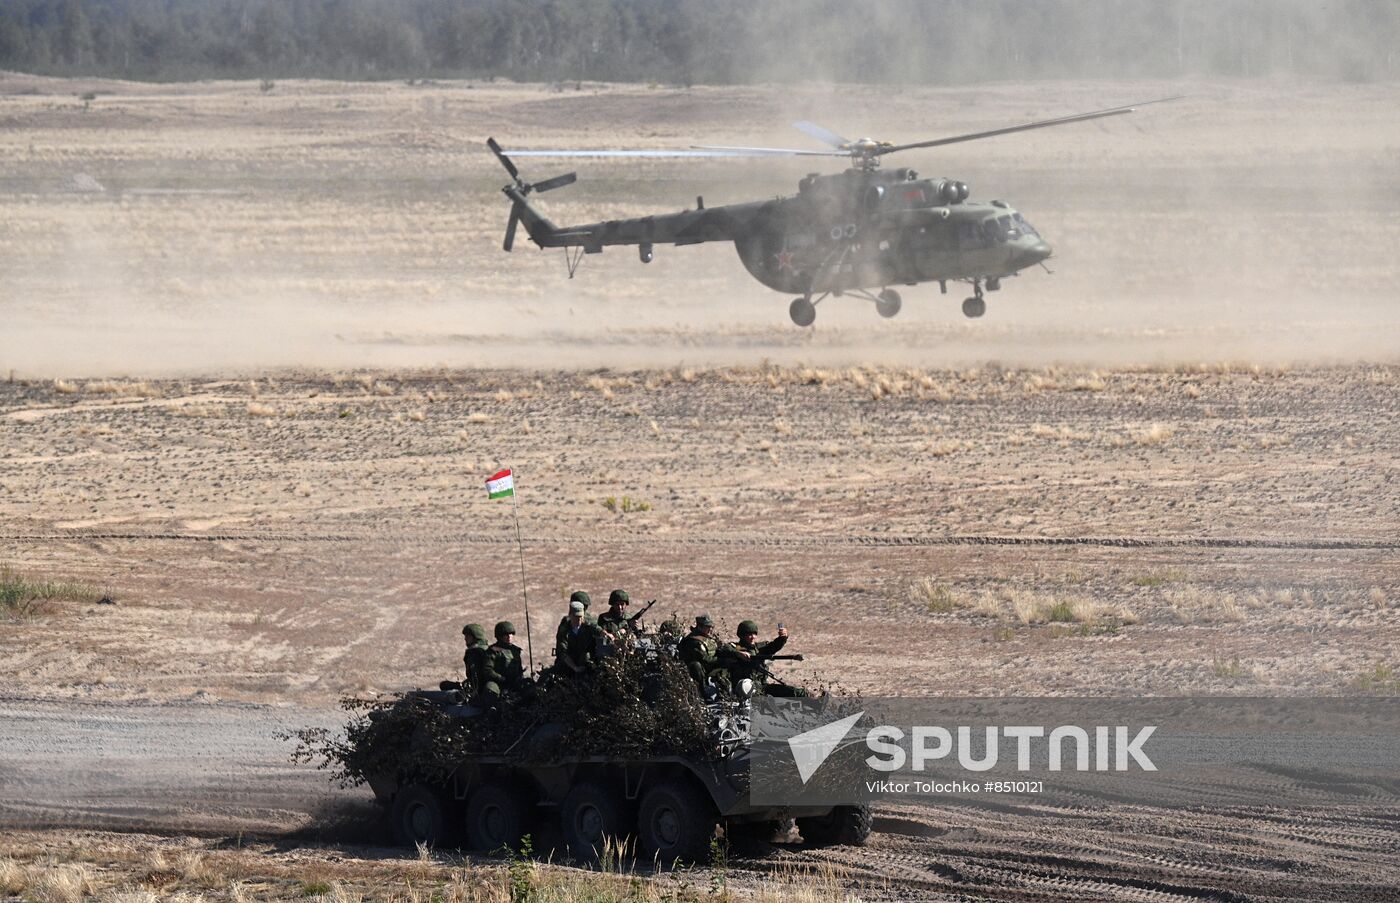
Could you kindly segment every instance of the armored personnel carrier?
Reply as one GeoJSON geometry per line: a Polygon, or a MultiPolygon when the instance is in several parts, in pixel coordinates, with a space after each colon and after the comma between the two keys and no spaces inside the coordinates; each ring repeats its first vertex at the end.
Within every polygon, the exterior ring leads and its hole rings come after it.
{"type": "Polygon", "coordinates": [[[460,703],[455,694],[416,690],[362,723],[366,728],[354,741],[363,749],[377,747],[359,770],[387,812],[396,837],[402,844],[457,845],[484,852],[519,849],[524,836],[559,833],[575,861],[596,862],[610,843],[624,842],[643,860],[664,863],[704,861],[718,827],[724,826],[726,837],[770,833],[786,820],[793,817],[806,845],[865,844],[872,828],[868,806],[785,809],[753,805],[749,793],[749,763],[753,745],[743,705],[701,704],[708,736],[685,742],[619,743],[621,753],[599,752],[598,745],[576,739],[577,725],[531,718],[526,712],[485,711],[460,703]],[[483,719],[495,719],[488,741],[456,744],[451,735],[483,719]]]}

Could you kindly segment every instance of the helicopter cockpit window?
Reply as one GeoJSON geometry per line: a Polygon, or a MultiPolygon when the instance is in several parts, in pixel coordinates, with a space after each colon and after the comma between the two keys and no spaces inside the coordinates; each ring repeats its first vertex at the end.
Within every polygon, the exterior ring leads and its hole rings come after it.
{"type": "Polygon", "coordinates": [[[987,219],[982,222],[980,226],[984,244],[989,246],[1005,240],[1005,229],[1000,226],[995,219],[987,219]]]}
{"type": "Polygon", "coordinates": [[[1018,212],[1013,215],[1014,220],[1022,233],[1030,236],[1039,237],[1037,230],[1025,219],[1021,213],[1018,212]]]}
{"type": "Polygon", "coordinates": [[[1011,215],[1003,215],[996,219],[999,231],[999,240],[1003,241],[1012,240],[1019,237],[1021,233],[1018,225],[1014,223],[1011,215]]]}
{"type": "Polygon", "coordinates": [[[986,246],[980,224],[965,221],[957,223],[956,232],[958,245],[961,250],[975,250],[986,246]]]}

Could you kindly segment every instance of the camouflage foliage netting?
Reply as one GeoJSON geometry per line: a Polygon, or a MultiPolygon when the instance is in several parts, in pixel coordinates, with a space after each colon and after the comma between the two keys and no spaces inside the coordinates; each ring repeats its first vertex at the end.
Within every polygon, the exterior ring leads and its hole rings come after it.
{"type": "Polygon", "coordinates": [[[306,729],[289,734],[297,743],[292,759],[329,770],[340,787],[357,786],[377,776],[432,783],[444,781],[460,763],[471,756],[505,756],[536,764],[583,756],[630,758],[673,755],[706,758],[717,755],[711,717],[683,665],[671,656],[635,653],[606,657],[591,675],[567,678],[547,670],[531,692],[507,699],[500,707],[467,717],[449,712],[435,694],[406,693],[375,701],[346,698],[341,707],[353,714],[341,735],[324,729],[306,729]]]}

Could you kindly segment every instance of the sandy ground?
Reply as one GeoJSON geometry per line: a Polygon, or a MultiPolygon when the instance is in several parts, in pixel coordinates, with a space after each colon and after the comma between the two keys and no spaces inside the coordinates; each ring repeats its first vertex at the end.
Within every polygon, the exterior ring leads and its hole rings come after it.
{"type": "MultiPolygon", "coordinates": [[[[1396,694],[1400,658],[1395,267],[1377,248],[1400,235],[1392,173],[1399,138],[1393,86],[1196,85],[1188,100],[1103,125],[908,162],[1012,199],[1056,244],[1055,275],[1031,274],[992,297],[988,318],[968,324],[936,290],[906,291],[906,311],[888,323],[855,303],[823,309],[815,332],[796,331],[780,298],[745,278],[731,248],[664,249],[646,269],[625,253],[590,260],[572,283],[543,253],[499,254],[502,177],[477,146],[486,133],[528,144],[786,142],[784,116],[904,140],[1179,92],[1177,85],[998,86],[875,97],[874,91],[596,87],[572,93],[519,85],[130,85],[0,77],[0,376],[0,498],[0,561],[33,576],[85,580],[117,604],[54,603],[31,619],[0,621],[0,822],[10,829],[139,829],[214,837],[304,830],[348,798],[288,764],[278,728],[335,722],[338,697],[434,683],[460,667],[460,624],[523,618],[509,504],[486,500],[480,481],[502,463],[516,466],[537,659],[571,589],[625,587],[663,612],[787,625],[808,660],[789,676],[869,694],[1396,694]]],[[[1340,807],[1313,812],[950,808],[942,813],[883,811],[872,850],[820,854],[782,848],[741,868],[754,877],[780,863],[835,864],[862,898],[1380,900],[1395,895],[1396,812],[1340,807]]],[[[801,170],[601,165],[547,201],[559,222],[765,195],[801,170]]],[[[375,858],[372,848],[320,849],[305,855],[375,858]]]]}
{"type": "MultiPolygon", "coordinates": [[[[1311,85],[1288,82],[1146,83],[1079,82],[930,89],[814,86],[692,89],[584,84],[579,91],[500,83],[372,84],[284,82],[264,94],[256,83],[146,84],[59,81],[0,73],[0,277],[7,328],[0,335],[0,363],[37,377],[188,373],[285,366],[650,366],[782,363],[848,364],[874,360],[927,367],[981,363],[1118,365],[1226,359],[1259,363],[1393,358],[1399,325],[1390,248],[1400,239],[1400,199],[1393,176],[1400,139],[1395,85],[1311,85]],[[976,324],[959,314],[962,286],[908,288],[901,316],[886,322],[856,299],[823,303],[816,330],[793,329],[782,297],[749,279],[731,246],[660,247],[647,267],[627,248],[589,257],[572,281],[559,255],[524,244],[509,256],[499,250],[507,216],[504,173],[482,144],[492,134],[510,147],[685,147],[697,143],[811,145],[787,123],[805,117],[847,134],[910,142],[1178,94],[1188,98],[1105,121],[909,153],[897,164],[970,183],[975,199],[1003,198],[1025,213],[1056,249],[1049,267],[1008,281],[976,324]]],[[[709,206],[793,193],[807,161],[533,160],[524,169],[535,180],[576,168],[580,182],[542,197],[543,208],[560,224],[683,209],[702,194],[709,206]]]]}

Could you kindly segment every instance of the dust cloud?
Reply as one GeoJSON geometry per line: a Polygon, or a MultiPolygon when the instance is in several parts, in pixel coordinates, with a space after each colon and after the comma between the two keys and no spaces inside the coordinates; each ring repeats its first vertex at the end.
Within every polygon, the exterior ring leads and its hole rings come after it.
{"type": "MultiPolygon", "coordinates": [[[[42,94],[0,94],[0,111],[25,125],[0,139],[0,184],[7,225],[0,233],[0,370],[37,378],[239,373],[294,368],[651,367],[781,363],[964,366],[971,364],[1125,366],[1223,361],[1273,364],[1392,360],[1400,349],[1392,244],[1400,235],[1393,170],[1400,135],[1394,86],[1281,82],[1048,82],[935,89],[836,85],[669,89],[599,84],[566,96],[544,86],[443,84],[432,89],[296,82],[250,104],[242,83],[211,83],[175,97],[163,89],[117,82],[102,107],[79,118],[42,94]],[[962,285],[903,287],[904,311],[888,322],[857,298],[828,298],[811,330],[788,322],[787,299],[749,279],[731,245],[661,246],[647,267],[627,247],[588,257],[570,280],[558,252],[540,252],[522,238],[509,256],[499,248],[508,208],[497,192],[505,177],[479,145],[486,132],[522,146],[683,146],[698,141],[808,145],[786,122],[806,117],[848,135],[909,142],[1184,92],[1187,98],[1116,119],[909,153],[892,162],[968,182],[976,199],[1003,198],[1037,226],[1056,250],[1048,265],[1005,280],[981,321],[961,317],[962,285]]],[[[709,206],[789,193],[810,164],[577,161],[580,182],[540,200],[560,224],[681,209],[702,194],[709,206]]],[[[528,174],[539,179],[568,168],[561,161],[531,161],[528,174]]],[[[49,92],[66,83],[36,79],[49,92]]]]}

